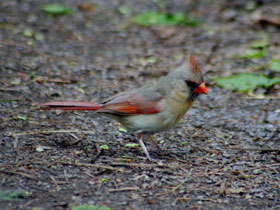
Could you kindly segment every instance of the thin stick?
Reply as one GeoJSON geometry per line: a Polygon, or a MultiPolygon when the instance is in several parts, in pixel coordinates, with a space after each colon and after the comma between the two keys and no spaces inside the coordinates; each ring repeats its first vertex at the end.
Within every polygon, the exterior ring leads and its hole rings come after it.
{"type": "Polygon", "coordinates": [[[53,176],[50,176],[50,177],[54,183],[56,187],[56,190],[59,191],[60,191],[61,188],[59,187],[57,182],[53,176]]]}
{"type": "MultiPolygon", "coordinates": [[[[23,132],[19,133],[7,132],[3,134],[7,136],[19,137],[17,136],[33,135],[44,134],[61,133],[70,133],[71,136],[76,139],[72,133],[76,133],[91,134],[95,134],[95,132],[91,131],[75,130],[44,130],[43,131],[39,131],[23,132]]],[[[106,143],[108,142],[102,141],[98,141],[94,140],[93,142],[98,143],[106,143]]],[[[78,140],[73,143],[74,144],[75,144],[81,140],[78,140]]]]}
{"type": "Polygon", "coordinates": [[[25,173],[13,171],[0,169],[0,172],[8,174],[13,174],[22,176],[30,179],[37,180],[38,181],[39,180],[43,181],[41,179],[31,175],[25,173]]]}
{"type": "Polygon", "coordinates": [[[185,178],[181,183],[170,190],[162,193],[157,194],[159,195],[159,196],[168,194],[174,192],[178,189],[187,181],[188,181],[189,178],[192,172],[192,168],[187,175],[186,174],[185,178]]]}
{"type": "Polygon", "coordinates": [[[51,130],[35,131],[27,132],[15,133],[9,132],[5,133],[5,135],[12,136],[16,136],[33,135],[42,134],[59,133],[80,133],[91,134],[95,134],[95,132],[91,131],[83,131],[79,130],[75,129],[77,130],[51,130]]]}
{"type": "Polygon", "coordinates": [[[141,189],[138,187],[122,187],[124,188],[112,189],[108,189],[108,192],[114,192],[129,191],[134,191],[135,190],[136,191],[141,189]]]}
{"type": "Polygon", "coordinates": [[[57,161],[55,162],[67,165],[71,165],[81,167],[85,167],[100,168],[108,170],[114,170],[122,172],[125,172],[123,171],[125,170],[116,168],[109,166],[104,166],[95,164],[83,163],[77,163],[62,161],[57,161]]]}
{"type": "Polygon", "coordinates": [[[162,164],[147,164],[131,163],[124,163],[112,162],[114,163],[110,163],[110,165],[117,166],[123,166],[132,167],[147,168],[151,168],[159,166],[168,166],[164,164],[160,165],[162,164]]]}
{"type": "Polygon", "coordinates": [[[280,147],[279,149],[277,148],[263,148],[249,147],[250,148],[246,147],[248,148],[244,147],[246,148],[236,147],[230,147],[232,148],[228,148],[234,150],[249,151],[253,151],[268,152],[280,152],[280,147]]]}

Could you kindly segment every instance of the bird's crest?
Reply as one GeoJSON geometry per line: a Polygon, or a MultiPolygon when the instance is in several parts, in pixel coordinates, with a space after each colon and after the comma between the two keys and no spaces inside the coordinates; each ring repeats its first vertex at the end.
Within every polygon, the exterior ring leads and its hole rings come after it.
{"type": "Polygon", "coordinates": [[[201,73],[200,72],[200,71],[199,67],[194,59],[194,58],[191,54],[188,58],[188,64],[190,68],[191,71],[195,74],[201,73]]]}

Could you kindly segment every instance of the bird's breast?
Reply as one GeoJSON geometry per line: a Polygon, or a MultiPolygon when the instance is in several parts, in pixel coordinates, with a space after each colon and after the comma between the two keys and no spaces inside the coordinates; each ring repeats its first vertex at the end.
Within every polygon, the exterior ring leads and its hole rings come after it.
{"type": "Polygon", "coordinates": [[[193,102],[192,100],[188,100],[188,98],[185,91],[183,92],[174,90],[171,95],[171,96],[166,99],[166,102],[168,110],[170,114],[173,118],[174,120],[174,124],[176,124],[184,115],[191,106],[193,102]]]}

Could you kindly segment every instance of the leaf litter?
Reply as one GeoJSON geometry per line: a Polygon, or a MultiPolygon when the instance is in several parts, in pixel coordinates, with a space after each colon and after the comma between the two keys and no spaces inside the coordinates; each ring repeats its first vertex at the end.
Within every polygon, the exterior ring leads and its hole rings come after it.
{"type": "MultiPolygon", "coordinates": [[[[266,209],[279,208],[279,111],[279,83],[267,88],[256,88],[256,94],[261,90],[265,97],[260,100],[249,98],[244,94],[217,87],[211,78],[233,75],[240,73],[261,74],[271,79],[279,77],[274,65],[268,65],[272,58],[278,59],[279,51],[275,44],[279,42],[279,29],[270,28],[268,45],[262,43],[252,46],[252,40],[263,40],[258,31],[266,31],[266,28],[257,29],[241,23],[241,17],[247,18],[248,9],[227,6],[233,2],[211,1],[177,1],[173,2],[145,1],[135,7],[135,1],[129,1],[112,4],[105,1],[92,1],[94,9],[81,8],[82,1],[60,1],[61,4],[71,8],[71,15],[58,15],[48,16],[40,7],[44,2],[19,1],[16,5],[4,0],[1,4],[0,14],[6,15],[2,27],[0,54],[1,95],[0,124],[0,134],[1,138],[0,157],[1,190],[8,191],[25,190],[31,195],[17,201],[4,200],[0,202],[1,209],[7,208],[70,208],[74,206],[105,206],[112,209],[204,209],[261,208],[266,209]],[[154,136],[161,149],[156,148],[150,141],[146,141],[153,158],[160,160],[158,164],[150,163],[145,160],[139,147],[126,147],[127,144],[136,143],[134,134],[120,132],[118,124],[89,112],[45,112],[38,110],[34,104],[52,100],[81,100],[94,101],[140,85],[164,74],[179,64],[186,53],[193,53],[204,72],[209,94],[199,98],[182,122],[172,129],[154,136]],[[185,27],[183,23],[170,26],[162,25],[160,29],[132,24],[122,25],[131,15],[153,10],[165,15],[183,13],[191,17],[199,17],[199,24],[195,27],[185,27]],[[228,55],[236,49],[243,50],[244,42],[249,49],[261,50],[262,56],[255,58],[233,58],[228,55]],[[22,31],[32,25],[33,37],[25,37],[22,31]],[[230,19],[222,18],[232,9],[237,15],[230,19]],[[254,60],[263,65],[261,69],[251,69],[254,60]],[[103,144],[109,147],[97,157],[98,151],[103,144]],[[127,5],[129,12],[124,7],[121,15],[118,9],[121,4],[127,5]],[[214,34],[204,29],[205,25],[215,29],[214,34]],[[45,39],[35,39],[35,33],[41,33],[45,39]],[[10,82],[16,79],[22,82],[14,87],[10,82]],[[102,179],[107,178],[102,184],[90,184],[102,179]],[[24,116],[24,120],[15,119],[14,116],[24,116]],[[29,75],[40,75],[37,80],[29,75]],[[80,78],[72,83],[71,78],[80,78]],[[136,58],[143,58],[142,63],[136,58]],[[69,143],[74,139],[76,144],[69,143]]],[[[256,5],[249,10],[255,10],[262,6],[256,5]]],[[[269,0],[263,3],[269,5],[269,0]]]]}

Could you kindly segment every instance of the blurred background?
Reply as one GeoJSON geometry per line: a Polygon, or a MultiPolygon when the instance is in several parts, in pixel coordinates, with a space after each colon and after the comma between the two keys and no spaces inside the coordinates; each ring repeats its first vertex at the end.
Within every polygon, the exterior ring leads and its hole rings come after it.
{"type": "Polygon", "coordinates": [[[87,208],[104,206],[114,209],[161,209],[212,208],[227,209],[238,206],[242,208],[280,208],[279,173],[280,157],[280,101],[280,0],[173,0],[58,0],[0,0],[0,200],[1,209],[54,209],[73,208],[88,204],[87,208]],[[117,123],[89,112],[48,112],[39,110],[35,104],[48,101],[76,100],[85,101],[100,101],[114,94],[140,86],[167,73],[181,64],[187,54],[193,54],[204,74],[209,93],[199,98],[179,125],[168,131],[154,136],[166,153],[161,154],[148,142],[152,156],[164,160],[164,166],[143,165],[141,148],[135,142],[135,136],[127,132],[117,123]],[[93,164],[105,165],[112,168],[100,168],[93,164]]]}

